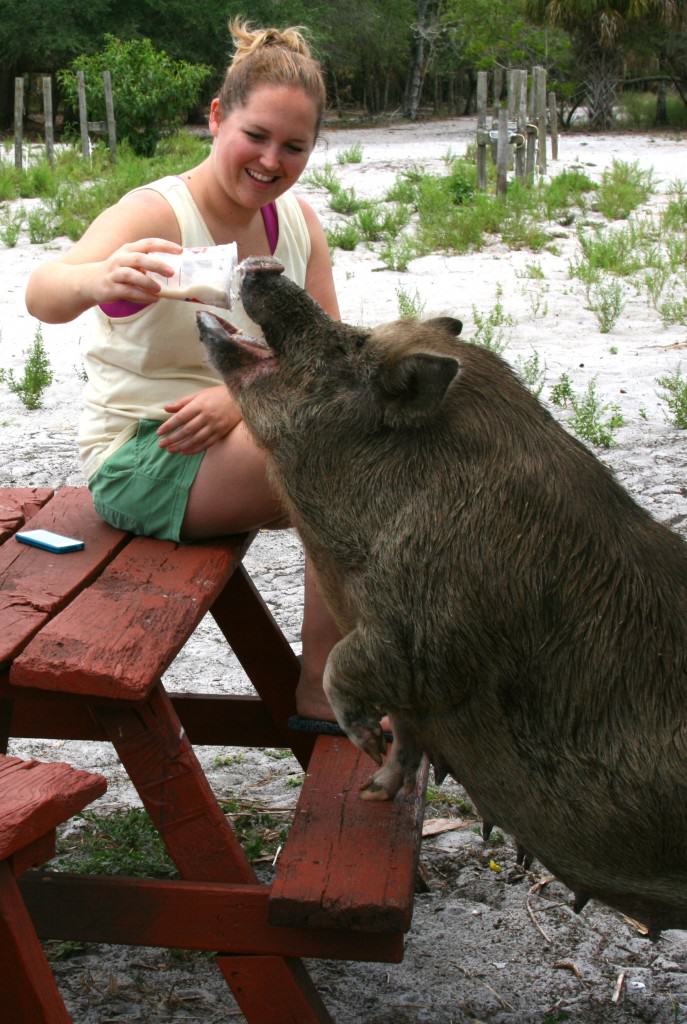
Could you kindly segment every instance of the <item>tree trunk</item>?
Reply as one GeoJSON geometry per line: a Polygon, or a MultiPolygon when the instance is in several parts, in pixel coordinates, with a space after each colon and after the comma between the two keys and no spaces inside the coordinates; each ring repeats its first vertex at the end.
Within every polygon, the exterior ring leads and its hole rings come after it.
{"type": "Polygon", "coordinates": [[[588,41],[581,55],[588,112],[590,127],[595,130],[605,130],[611,127],[617,90],[622,68],[620,55],[617,49],[604,47],[595,42],[588,41]]]}
{"type": "Polygon", "coordinates": [[[419,106],[426,72],[431,56],[433,48],[433,37],[435,33],[435,22],[440,0],[417,0],[417,20],[413,27],[414,39],[405,93],[403,109],[403,115],[411,120],[416,118],[419,106]]]}

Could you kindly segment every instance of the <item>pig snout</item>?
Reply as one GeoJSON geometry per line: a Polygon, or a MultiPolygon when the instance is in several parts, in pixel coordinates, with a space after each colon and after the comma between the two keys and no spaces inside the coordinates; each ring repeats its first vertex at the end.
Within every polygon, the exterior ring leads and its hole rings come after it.
{"type": "Polygon", "coordinates": [[[195,315],[201,341],[207,350],[210,362],[224,378],[228,385],[238,385],[244,381],[248,375],[253,376],[268,369],[272,365],[273,353],[261,339],[245,337],[230,323],[216,314],[205,311],[201,311],[195,315]]]}

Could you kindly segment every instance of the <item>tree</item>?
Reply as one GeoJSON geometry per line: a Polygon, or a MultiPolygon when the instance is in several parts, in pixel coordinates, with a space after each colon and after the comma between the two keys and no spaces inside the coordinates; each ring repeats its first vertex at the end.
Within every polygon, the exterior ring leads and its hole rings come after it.
{"type": "Polygon", "coordinates": [[[113,36],[106,36],[106,47],[101,52],[75,59],[69,69],[59,72],[60,84],[76,108],[76,71],[84,71],[88,107],[92,117],[104,118],[105,112],[101,73],[108,69],[112,74],[112,88],[118,138],[128,140],[135,152],[147,156],[152,155],[160,138],[175,129],[186,119],[189,110],[197,100],[200,88],[212,69],[202,65],[192,65],[184,61],[174,61],[167,54],[155,49],[149,39],[122,41],[113,36]]]}
{"type": "Polygon", "coordinates": [[[611,126],[618,83],[622,76],[627,46],[630,45],[632,30],[646,19],[657,19],[667,25],[684,16],[685,0],[528,0],[527,9],[531,16],[539,21],[562,27],[570,31],[583,77],[590,122],[593,128],[605,129],[611,126]]]}
{"type": "Polygon", "coordinates": [[[403,115],[413,120],[417,115],[425,76],[441,31],[441,23],[440,19],[442,0],[417,0],[417,13],[416,20],[412,27],[413,33],[413,43],[405,93],[403,115]]]}

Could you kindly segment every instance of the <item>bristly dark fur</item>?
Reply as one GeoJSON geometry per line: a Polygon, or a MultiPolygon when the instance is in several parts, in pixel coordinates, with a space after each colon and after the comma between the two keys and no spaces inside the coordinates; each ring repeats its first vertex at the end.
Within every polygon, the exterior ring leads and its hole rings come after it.
{"type": "Polygon", "coordinates": [[[274,352],[270,373],[250,379],[227,353],[233,344],[218,328],[207,341],[256,438],[269,452],[274,475],[318,571],[323,591],[346,637],[330,656],[325,686],[340,723],[373,756],[380,750],[375,724],[381,711],[390,713],[397,742],[392,760],[376,773],[366,797],[389,797],[411,780],[422,750],[462,782],[485,820],[504,829],[579,895],[576,906],[592,896],[656,928],[687,927],[687,545],[641,509],[588,449],[564,431],[497,355],[458,340],[459,323],[450,320],[402,321],[367,331],[333,322],[299,288],[281,276],[247,273],[242,300],[274,352]]]}

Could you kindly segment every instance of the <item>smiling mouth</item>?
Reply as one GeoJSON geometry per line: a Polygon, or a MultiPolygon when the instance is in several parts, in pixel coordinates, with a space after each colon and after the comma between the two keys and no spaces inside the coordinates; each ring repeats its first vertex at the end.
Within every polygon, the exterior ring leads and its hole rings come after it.
{"type": "Polygon", "coordinates": [[[261,174],[258,172],[249,168],[246,168],[246,172],[251,179],[260,184],[271,184],[277,181],[278,177],[277,175],[271,176],[261,174]]]}

